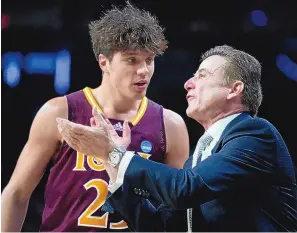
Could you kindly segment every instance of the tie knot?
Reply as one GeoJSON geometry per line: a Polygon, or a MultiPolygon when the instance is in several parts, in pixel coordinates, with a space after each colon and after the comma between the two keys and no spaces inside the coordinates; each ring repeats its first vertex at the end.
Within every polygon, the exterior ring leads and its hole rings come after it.
{"type": "Polygon", "coordinates": [[[210,144],[213,139],[213,138],[209,133],[205,132],[203,136],[199,139],[198,144],[200,144],[200,147],[204,149],[210,144]]]}

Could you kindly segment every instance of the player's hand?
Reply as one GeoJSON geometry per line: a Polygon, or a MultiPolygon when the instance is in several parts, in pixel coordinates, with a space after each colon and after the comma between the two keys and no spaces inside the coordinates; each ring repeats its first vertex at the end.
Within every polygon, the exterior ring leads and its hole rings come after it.
{"type": "Polygon", "coordinates": [[[69,146],[75,150],[84,154],[98,157],[103,163],[107,163],[108,158],[108,154],[117,146],[121,146],[126,149],[130,143],[131,139],[131,134],[128,122],[125,122],[123,128],[123,137],[119,137],[114,129],[112,125],[106,117],[100,113],[98,109],[94,107],[92,112],[93,116],[90,120],[91,124],[91,127],[71,122],[67,119],[57,118],[58,125],[58,129],[62,136],[63,140],[65,140],[69,146]]]}
{"type": "MultiPolygon", "coordinates": [[[[127,148],[131,142],[131,132],[128,121],[124,121],[122,137],[118,136],[118,135],[112,124],[111,124],[109,120],[105,115],[105,114],[100,112],[97,107],[93,107],[92,112],[93,117],[90,119],[90,123],[92,127],[97,128],[104,130],[112,142],[114,142],[116,146],[120,146],[125,149],[127,149],[127,148]]],[[[115,148],[113,147],[111,151],[115,148]]]]}

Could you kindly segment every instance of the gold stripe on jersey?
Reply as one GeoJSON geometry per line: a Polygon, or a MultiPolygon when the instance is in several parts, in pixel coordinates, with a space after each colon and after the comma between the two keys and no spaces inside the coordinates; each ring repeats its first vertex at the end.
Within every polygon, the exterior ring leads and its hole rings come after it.
{"type": "Polygon", "coordinates": [[[92,93],[90,88],[89,87],[85,87],[83,90],[85,96],[87,100],[92,107],[96,106],[101,113],[103,112],[99,105],[95,99],[92,93]]]}
{"type": "MultiPolygon", "coordinates": [[[[140,106],[136,115],[131,122],[134,126],[138,124],[138,123],[142,118],[146,111],[148,104],[148,98],[146,97],[144,97],[141,102],[140,106]]],[[[91,90],[89,87],[85,87],[83,90],[85,96],[87,100],[92,107],[96,106],[100,112],[104,112],[103,111],[100,107],[93,95],[91,90]]]]}
{"type": "Polygon", "coordinates": [[[141,102],[139,109],[136,115],[132,121],[131,122],[134,126],[138,124],[138,123],[142,118],[146,111],[148,104],[148,98],[146,97],[144,97],[141,102]]]}

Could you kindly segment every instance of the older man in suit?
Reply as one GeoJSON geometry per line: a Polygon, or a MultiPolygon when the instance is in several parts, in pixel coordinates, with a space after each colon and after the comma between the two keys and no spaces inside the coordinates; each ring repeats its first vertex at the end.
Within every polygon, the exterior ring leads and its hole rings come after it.
{"type": "Polygon", "coordinates": [[[297,231],[297,197],[296,182],[292,160],[284,141],[275,127],[265,119],[255,117],[262,100],[262,94],[260,81],[261,73],[261,67],[259,63],[253,56],[228,46],[218,46],[209,50],[202,55],[202,62],[194,76],[185,83],[185,88],[188,92],[187,97],[188,102],[187,115],[195,120],[204,127],[205,133],[198,141],[195,152],[184,165],[184,169],[176,169],[144,159],[125,149],[129,143],[130,131],[128,124],[124,126],[123,138],[117,135],[109,121],[94,110],[93,128],[75,124],[63,119],[58,119],[58,126],[63,137],[71,147],[86,154],[92,154],[100,158],[104,164],[111,178],[109,204],[137,231],[174,231],[172,223],[187,224],[189,232],[198,231],[297,231]],[[148,201],[148,197],[159,201],[163,204],[157,208],[148,201]],[[187,223],[177,217],[179,212],[187,212],[187,223]]]}

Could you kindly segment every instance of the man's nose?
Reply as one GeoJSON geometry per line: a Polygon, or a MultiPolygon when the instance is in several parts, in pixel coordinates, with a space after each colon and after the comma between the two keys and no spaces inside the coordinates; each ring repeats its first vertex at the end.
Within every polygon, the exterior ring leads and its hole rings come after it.
{"type": "Polygon", "coordinates": [[[187,80],[184,85],[184,88],[188,91],[195,88],[195,84],[193,78],[191,78],[187,80]]]}

